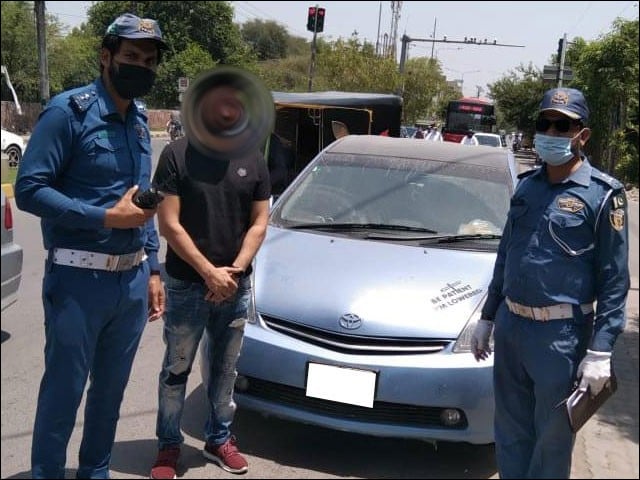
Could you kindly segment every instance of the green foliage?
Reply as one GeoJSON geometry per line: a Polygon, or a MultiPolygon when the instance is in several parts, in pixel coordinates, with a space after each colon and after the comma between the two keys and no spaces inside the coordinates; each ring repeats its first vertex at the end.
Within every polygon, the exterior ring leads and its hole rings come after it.
{"type": "Polygon", "coordinates": [[[288,40],[289,36],[285,27],[273,21],[264,21],[258,19],[244,23],[241,28],[242,37],[245,42],[250,45],[256,54],[258,59],[261,61],[286,57],[288,53],[288,40]]]}
{"type": "Polygon", "coordinates": [[[530,138],[534,135],[535,131],[534,127],[540,100],[548,87],[543,84],[541,72],[531,64],[525,66],[521,64],[501,79],[489,85],[489,96],[495,101],[498,121],[497,130],[520,131],[530,138]]]}
{"type": "Polygon", "coordinates": [[[69,35],[57,39],[49,44],[48,54],[50,85],[51,97],[68,89],[85,85],[93,81],[99,74],[99,62],[98,57],[99,39],[82,29],[74,29],[69,35]]]}
{"type": "Polygon", "coordinates": [[[416,58],[406,61],[402,87],[403,97],[403,111],[404,123],[412,124],[421,119],[434,119],[439,116],[443,118],[439,113],[443,96],[450,97],[451,91],[446,82],[446,78],[442,73],[438,62],[427,58],[416,58]]]}
{"type": "MultiPolygon", "coordinates": [[[[32,2],[16,1],[0,1],[2,34],[1,38],[1,59],[2,65],[6,66],[12,83],[21,102],[39,101],[39,83],[37,45],[33,7],[32,2]]],[[[13,100],[12,94],[3,79],[2,86],[2,100],[13,100]]]]}
{"type": "Polygon", "coordinates": [[[380,57],[376,55],[372,44],[366,42],[362,44],[355,36],[347,40],[339,39],[332,44],[328,44],[318,52],[317,61],[317,73],[324,78],[327,88],[331,90],[385,93],[396,93],[399,85],[399,77],[396,64],[392,59],[380,57]]]}
{"type": "Polygon", "coordinates": [[[173,56],[161,64],[158,69],[156,83],[149,95],[145,99],[149,108],[168,108],[179,109],[179,102],[177,86],[179,77],[186,77],[193,80],[202,73],[207,71],[215,67],[215,63],[209,54],[199,45],[195,43],[187,44],[185,49],[179,53],[173,56]]]}

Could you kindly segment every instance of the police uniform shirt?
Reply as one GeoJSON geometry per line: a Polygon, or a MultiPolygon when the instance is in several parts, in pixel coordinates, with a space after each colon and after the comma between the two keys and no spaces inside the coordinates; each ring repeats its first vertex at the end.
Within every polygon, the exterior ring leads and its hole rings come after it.
{"type": "Polygon", "coordinates": [[[20,165],[15,188],[16,200],[20,208],[40,217],[45,248],[66,248],[110,254],[123,254],[135,252],[144,247],[152,270],[159,269],[157,255],[159,239],[151,218],[144,227],[124,229],[104,228],[106,209],[113,207],[130,188],[137,184],[144,190],[150,187],[151,161],[150,137],[146,117],[133,101],[123,121],[101,79],[97,79],[92,84],[57,95],[49,103],[39,117],[20,165]]]}
{"type": "Polygon", "coordinates": [[[507,221],[499,249],[488,297],[483,310],[483,318],[492,320],[500,303],[505,296],[518,303],[533,307],[541,307],[564,303],[576,305],[597,301],[593,339],[590,348],[599,351],[611,351],[617,335],[624,329],[626,296],[629,288],[627,206],[623,184],[594,168],[585,159],[580,167],[562,183],[552,184],[547,180],[546,167],[524,173],[512,199],[507,221]]]}

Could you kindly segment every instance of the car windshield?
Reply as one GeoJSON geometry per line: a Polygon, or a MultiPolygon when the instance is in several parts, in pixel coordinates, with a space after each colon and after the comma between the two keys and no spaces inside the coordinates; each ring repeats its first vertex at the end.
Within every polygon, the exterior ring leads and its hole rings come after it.
{"type": "MultiPolygon", "coordinates": [[[[506,219],[511,193],[511,181],[506,168],[475,165],[470,163],[391,158],[377,156],[334,154],[325,153],[306,169],[281,199],[272,212],[271,223],[285,227],[304,228],[304,225],[341,224],[361,225],[368,228],[394,231],[396,236],[403,230],[388,227],[409,227],[414,231],[442,234],[501,234],[506,219]]],[[[339,227],[344,231],[358,231],[346,229],[339,227]]]]}

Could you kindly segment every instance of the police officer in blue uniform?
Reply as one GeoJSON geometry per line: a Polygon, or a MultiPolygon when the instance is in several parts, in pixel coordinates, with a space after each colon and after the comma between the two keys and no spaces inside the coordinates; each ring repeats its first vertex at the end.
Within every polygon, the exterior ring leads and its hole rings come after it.
{"type": "Polygon", "coordinates": [[[582,92],[574,89],[559,88],[547,91],[542,100],[536,125],[535,146],[544,165],[520,175],[521,179],[512,200],[486,302],[472,340],[472,350],[477,360],[485,360],[491,352],[490,337],[494,332],[495,445],[500,478],[569,478],[574,437],[569,424],[566,409],[558,407],[571,391],[576,379],[594,395],[600,392],[611,376],[611,356],[616,338],[624,330],[626,300],[629,287],[628,256],[627,203],[622,183],[592,167],[582,151],[592,132],[587,126],[589,111],[582,92]]]}
{"type": "Polygon", "coordinates": [[[109,27],[103,40],[100,55],[101,76],[89,85],[60,94],[52,99],[39,117],[18,172],[15,189],[17,207],[41,218],[44,247],[48,250],[43,283],[43,300],[45,324],[44,372],[39,391],[32,446],[32,478],[64,478],[67,447],[88,376],[91,380],[87,395],[77,478],[109,478],[109,465],[121,403],[136,351],[146,322],[160,318],[164,311],[164,292],[158,262],[159,239],[154,223],[155,208],[140,208],[134,201],[134,194],[150,187],[151,164],[150,137],[146,116],[133,100],[148,93],[155,81],[155,71],[166,46],[156,21],[126,14],[117,18],[109,27]]]}

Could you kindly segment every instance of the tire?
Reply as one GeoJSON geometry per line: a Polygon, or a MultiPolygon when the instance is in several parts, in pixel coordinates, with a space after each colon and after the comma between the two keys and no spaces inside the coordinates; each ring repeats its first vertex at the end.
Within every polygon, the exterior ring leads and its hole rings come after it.
{"type": "Polygon", "coordinates": [[[22,152],[20,148],[16,145],[11,145],[6,148],[4,153],[8,156],[8,165],[13,168],[17,168],[22,158],[22,152]]]}

